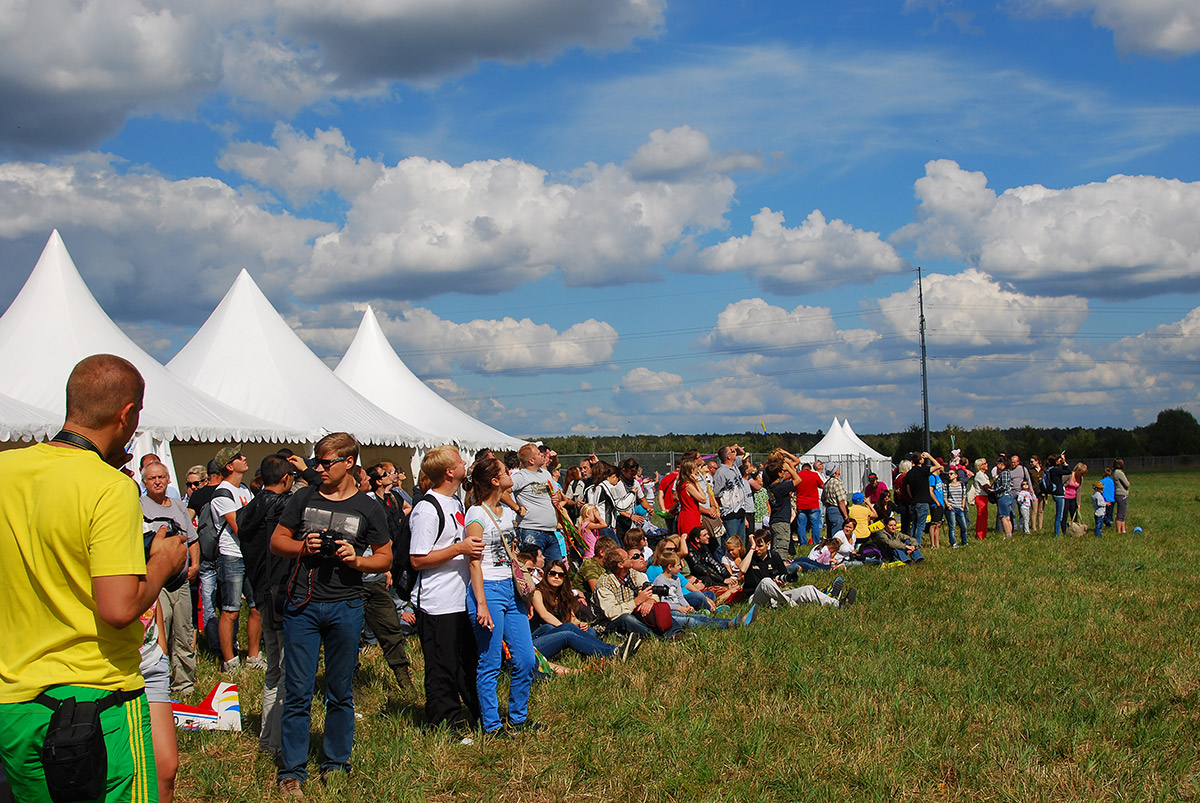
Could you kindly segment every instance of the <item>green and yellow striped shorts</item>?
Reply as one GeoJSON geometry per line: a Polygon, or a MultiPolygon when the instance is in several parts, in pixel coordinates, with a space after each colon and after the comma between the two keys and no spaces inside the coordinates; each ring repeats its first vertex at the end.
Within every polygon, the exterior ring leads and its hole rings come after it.
{"type": "MultiPolygon", "coordinates": [[[[158,803],[158,792],[148,703],[144,694],[138,698],[102,712],[100,718],[107,749],[108,779],[104,803],[158,803]]],[[[39,702],[0,704],[0,754],[15,800],[33,803],[50,803],[40,755],[52,711],[39,702]]],[[[50,689],[46,693],[57,700],[70,696],[82,701],[94,701],[109,695],[108,691],[76,686],[63,686],[50,689]]]]}

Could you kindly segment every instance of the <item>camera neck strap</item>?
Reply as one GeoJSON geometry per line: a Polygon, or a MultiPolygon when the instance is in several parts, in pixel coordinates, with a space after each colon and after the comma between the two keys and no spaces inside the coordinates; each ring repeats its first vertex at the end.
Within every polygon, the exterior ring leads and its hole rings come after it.
{"type": "Polygon", "coordinates": [[[98,447],[89,439],[77,433],[64,429],[58,432],[51,440],[53,442],[65,443],[83,449],[91,451],[98,455],[102,461],[106,458],[98,447]]]}

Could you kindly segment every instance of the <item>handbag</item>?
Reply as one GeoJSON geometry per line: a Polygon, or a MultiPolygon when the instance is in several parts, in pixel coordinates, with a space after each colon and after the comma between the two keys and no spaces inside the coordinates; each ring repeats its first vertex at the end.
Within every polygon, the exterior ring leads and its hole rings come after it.
{"type": "Polygon", "coordinates": [[[486,503],[482,505],[494,523],[501,540],[509,557],[514,586],[518,595],[526,605],[531,604],[536,583],[535,584],[530,576],[521,566],[514,550],[505,538],[503,529],[486,503]]]}
{"type": "Polygon", "coordinates": [[[1083,536],[1087,530],[1086,526],[1082,523],[1077,510],[1068,521],[1065,529],[1068,536],[1077,538],[1083,536]]]}

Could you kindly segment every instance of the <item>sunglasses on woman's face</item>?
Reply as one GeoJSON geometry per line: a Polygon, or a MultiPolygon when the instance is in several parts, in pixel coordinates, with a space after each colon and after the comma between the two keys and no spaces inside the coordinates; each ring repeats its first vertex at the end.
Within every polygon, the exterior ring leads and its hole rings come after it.
{"type": "Polygon", "coordinates": [[[559,571],[551,571],[547,573],[547,577],[564,577],[566,576],[565,572],[559,571]]]}
{"type": "Polygon", "coordinates": [[[189,481],[186,484],[187,488],[192,489],[200,487],[202,483],[198,481],[195,482],[189,481]]]}

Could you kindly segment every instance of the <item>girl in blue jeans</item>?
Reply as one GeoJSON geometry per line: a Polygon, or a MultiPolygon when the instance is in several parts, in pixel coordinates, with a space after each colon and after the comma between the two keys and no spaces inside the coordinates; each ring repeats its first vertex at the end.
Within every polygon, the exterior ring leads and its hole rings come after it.
{"type": "Polygon", "coordinates": [[[528,720],[528,700],[537,664],[525,604],[517,597],[512,572],[512,560],[515,553],[515,512],[500,503],[500,496],[514,485],[504,464],[494,457],[487,457],[476,463],[471,472],[470,483],[476,503],[466,513],[466,538],[481,537],[484,543],[483,555],[470,561],[471,588],[467,595],[467,609],[474,627],[478,651],[477,687],[484,733],[495,733],[502,727],[497,690],[504,645],[507,641],[511,656],[512,675],[509,694],[508,727],[517,730],[540,727],[528,720]]]}
{"type": "MultiPolygon", "coordinates": [[[[586,657],[596,656],[610,657],[618,653],[618,647],[603,641],[590,629],[589,624],[577,617],[579,602],[568,580],[566,563],[556,560],[549,563],[543,576],[535,590],[532,601],[534,616],[533,644],[544,657],[552,658],[564,649],[570,648],[586,657]]],[[[634,640],[636,636],[626,636],[627,641],[634,640]]]]}

